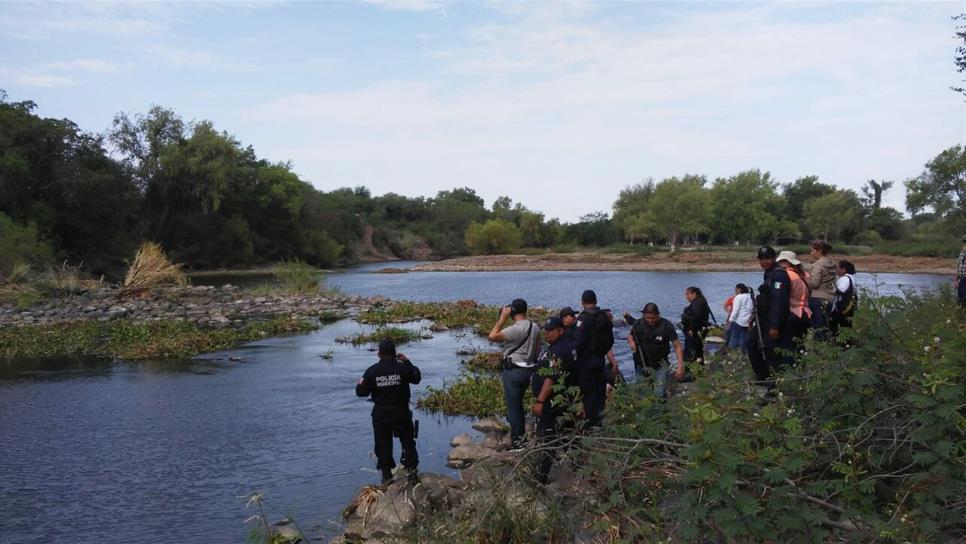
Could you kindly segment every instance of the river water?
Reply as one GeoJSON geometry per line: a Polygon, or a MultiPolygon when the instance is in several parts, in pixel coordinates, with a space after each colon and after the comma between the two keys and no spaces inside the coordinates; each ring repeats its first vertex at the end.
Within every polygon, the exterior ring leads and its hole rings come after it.
{"type": "MultiPolygon", "coordinates": [[[[370,404],[354,396],[354,383],[375,357],[371,351],[334,342],[366,328],[346,319],[307,335],[263,340],[229,352],[208,354],[189,361],[131,364],[120,361],[65,360],[0,362],[0,543],[43,542],[97,543],[242,542],[250,529],[243,521],[256,512],[245,508],[245,497],[254,490],[263,494],[272,520],[291,514],[321,542],[337,533],[338,513],[361,484],[378,481],[371,455],[370,404]]],[[[685,303],[682,291],[691,284],[703,288],[719,320],[723,320],[721,305],[738,281],[757,285],[761,273],[545,272],[370,274],[381,266],[406,267],[414,263],[366,266],[328,277],[328,284],[346,293],[428,301],[472,299],[489,304],[503,304],[519,295],[534,305],[577,306],[582,289],[595,288],[602,306],[620,311],[637,309],[653,300],[674,320],[685,303]]],[[[401,348],[423,371],[424,383],[415,387],[416,394],[458,374],[458,349],[488,347],[485,340],[453,330],[401,348]]],[[[468,418],[447,418],[417,411],[421,426],[418,444],[422,470],[453,473],[444,467],[450,436],[469,430],[468,418]]],[[[947,280],[939,275],[859,275],[857,283],[883,294],[899,294],[904,289],[931,288],[947,280]]],[[[625,344],[617,342],[617,355],[627,376],[631,366],[625,344]]]]}

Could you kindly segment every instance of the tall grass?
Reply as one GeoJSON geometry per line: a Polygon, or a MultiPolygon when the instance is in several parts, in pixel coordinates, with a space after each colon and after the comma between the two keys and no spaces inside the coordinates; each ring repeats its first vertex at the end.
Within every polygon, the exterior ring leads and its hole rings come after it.
{"type": "Polygon", "coordinates": [[[145,242],[140,246],[133,262],[129,268],[122,286],[122,295],[143,291],[161,285],[184,285],[186,281],[185,276],[181,270],[182,265],[171,263],[161,246],[152,242],[145,242]]]}

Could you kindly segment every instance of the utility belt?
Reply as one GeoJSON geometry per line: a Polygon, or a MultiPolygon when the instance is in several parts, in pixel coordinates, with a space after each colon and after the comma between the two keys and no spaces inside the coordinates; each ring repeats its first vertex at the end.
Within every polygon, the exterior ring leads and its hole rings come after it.
{"type": "Polygon", "coordinates": [[[513,362],[511,358],[508,357],[501,359],[501,370],[509,370],[518,368],[526,370],[532,370],[533,366],[527,367],[521,366],[513,362]]]}

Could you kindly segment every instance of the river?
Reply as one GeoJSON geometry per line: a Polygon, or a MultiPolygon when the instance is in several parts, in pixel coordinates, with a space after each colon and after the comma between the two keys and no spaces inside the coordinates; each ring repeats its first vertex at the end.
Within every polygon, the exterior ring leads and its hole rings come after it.
{"type": "MultiPolygon", "coordinates": [[[[353,384],[375,357],[369,350],[336,343],[335,339],[366,328],[346,319],[309,334],[259,341],[229,352],[207,354],[188,361],[132,364],[121,361],[64,360],[0,362],[0,543],[43,542],[98,543],[243,542],[250,528],[243,521],[256,512],[245,508],[245,496],[256,490],[264,495],[272,520],[291,514],[320,541],[338,533],[338,513],[361,484],[378,481],[371,454],[370,404],[354,396],[353,384]]],[[[345,293],[427,301],[470,299],[489,304],[503,304],[516,297],[547,306],[578,305],[581,290],[595,288],[602,306],[621,311],[638,309],[646,302],[656,302],[668,317],[676,319],[685,303],[682,291],[691,284],[703,288],[719,320],[723,320],[721,305],[738,281],[757,285],[761,273],[567,272],[498,272],[372,274],[383,266],[406,267],[415,263],[372,264],[328,277],[327,284],[345,293]]],[[[486,340],[452,330],[401,348],[423,370],[424,382],[415,388],[416,394],[458,374],[459,348],[487,348],[486,340]]],[[[447,418],[416,411],[422,426],[418,443],[422,470],[453,473],[444,467],[450,436],[469,430],[468,418],[447,418]]],[[[860,274],[856,283],[884,294],[900,294],[903,289],[929,288],[946,281],[945,276],[860,274]]],[[[624,344],[619,341],[617,354],[627,375],[631,364],[624,344]]]]}

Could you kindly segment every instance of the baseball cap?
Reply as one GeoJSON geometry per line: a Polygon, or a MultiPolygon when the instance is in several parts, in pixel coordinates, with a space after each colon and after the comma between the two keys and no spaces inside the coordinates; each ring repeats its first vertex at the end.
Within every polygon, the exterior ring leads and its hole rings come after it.
{"type": "Polygon", "coordinates": [[[776,258],[776,253],[773,247],[765,245],[758,247],[757,254],[757,259],[772,258],[776,258]]]}
{"type": "Polygon", "coordinates": [[[513,314],[523,314],[527,312],[528,307],[527,302],[523,299],[517,298],[512,301],[509,306],[510,306],[513,314]]]}
{"type": "Polygon", "coordinates": [[[563,327],[563,323],[560,317],[553,316],[548,318],[544,327],[545,330],[551,330],[563,327]]]}
{"type": "Polygon", "coordinates": [[[391,355],[395,355],[396,351],[396,347],[393,341],[388,339],[383,339],[385,340],[380,341],[378,346],[378,350],[380,354],[391,355]]]}
{"type": "Polygon", "coordinates": [[[574,316],[576,315],[574,311],[570,306],[566,306],[559,310],[558,317],[562,318],[568,316],[574,316]]]}

